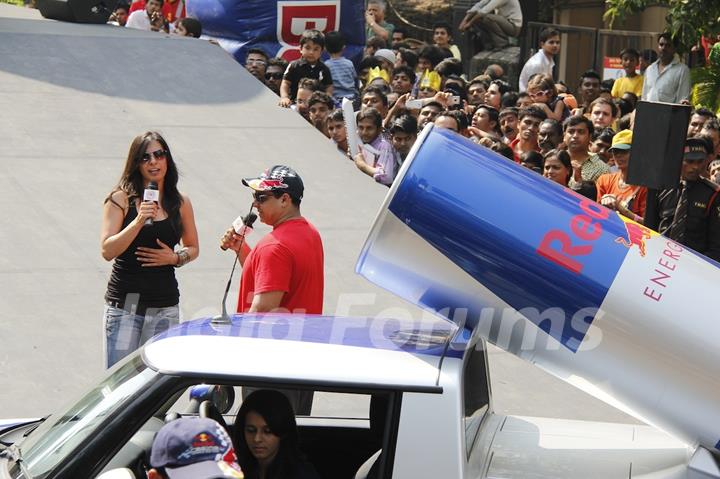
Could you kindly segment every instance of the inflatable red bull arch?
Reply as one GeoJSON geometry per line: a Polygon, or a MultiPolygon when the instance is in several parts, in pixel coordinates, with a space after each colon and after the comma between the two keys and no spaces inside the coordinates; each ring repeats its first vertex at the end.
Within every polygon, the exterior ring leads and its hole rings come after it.
{"type": "Polygon", "coordinates": [[[238,62],[244,62],[248,48],[261,48],[272,57],[280,57],[290,61],[299,58],[299,38],[305,30],[314,29],[324,32],[339,31],[343,33],[347,44],[344,56],[352,60],[360,58],[365,41],[364,0],[286,0],[278,1],[256,0],[187,0],[187,14],[201,21],[204,35],[215,38],[238,62]]]}

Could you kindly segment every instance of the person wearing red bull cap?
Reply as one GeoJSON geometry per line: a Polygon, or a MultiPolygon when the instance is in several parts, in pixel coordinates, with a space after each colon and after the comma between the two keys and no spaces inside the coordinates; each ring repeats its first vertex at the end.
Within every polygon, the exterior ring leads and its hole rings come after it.
{"type": "Polygon", "coordinates": [[[687,139],[685,144],[680,183],[677,187],[660,191],[657,198],[657,216],[646,220],[647,225],[658,225],[658,231],[669,238],[715,260],[720,262],[720,186],[700,175],[706,170],[707,159],[713,148],[709,139],[695,137],[687,139]]]}
{"type": "Polygon", "coordinates": [[[222,426],[212,419],[195,417],[197,418],[181,418],[164,425],[157,434],[153,442],[150,458],[151,469],[147,471],[147,479],[206,479],[229,478],[245,478],[238,463],[232,442],[228,434],[222,426]]]}
{"type": "Polygon", "coordinates": [[[632,140],[632,130],[622,130],[613,136],[609,152],[619,170],[614,173],[607,173],[600,176],[596,181],[597,201],[608,208],[614,210],[638,223],[642,223],[645,211],[647,198],[647,188],[626,183],[632,140]]]}
{"type": "Polygon", "coordinates": [[[258,177],[242,179],[243,184],[251,189],[253,196],[253,205],[257,210],[260,221],[272,227],[273,231],[261,239],[251,251],[246,242],[241,243],[240,238],[231,227],[222,240],[222,245],[237,252],[243,268],[237,312],[261,312],[280,311],[304,314],[322,314],[324,282],[324,256],[322,243],[318,230],[300,214],[300,205],[304,192],[304,186],[301,177],[292,169],[283,165],[275,165],[258,177]]]}
{"type": "MultiPolygon", "coordinates": [[[[324,255],[321,237],[315,227],[301,215],[300,205],[304,192],[303,181],[296,171],[285,165],[275,165],[258,177],[242,179],[243,184],[251,189],[253,196],[253,206],[257,210],[260,221],[272,227],[273,231],[263,237],[252,250],[231,227],[221,239],[221,246],[235,251],[243,267],[237,308],[237,312],[286,312],[300,314],[322,314],[324,283],[324,255]]],[[[288,391],[287,394],[298,414],[309,414],[312,406],[313,391],[288,391]]]]}

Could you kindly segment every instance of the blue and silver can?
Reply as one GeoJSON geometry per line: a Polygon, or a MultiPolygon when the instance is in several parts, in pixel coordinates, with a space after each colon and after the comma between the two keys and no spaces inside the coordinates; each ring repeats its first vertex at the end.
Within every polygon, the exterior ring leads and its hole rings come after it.
{"type": "Polygon", "coordinates": [[[473,329],[485,339],[589,393],[693,445],[720,450],[720,316],[714,294],[720,279],[718,264],[673,241],[452,132],[428,126],[419,137],[392,186],[361,253],[355,270],[372,282],[425,309],[473,329]]]}

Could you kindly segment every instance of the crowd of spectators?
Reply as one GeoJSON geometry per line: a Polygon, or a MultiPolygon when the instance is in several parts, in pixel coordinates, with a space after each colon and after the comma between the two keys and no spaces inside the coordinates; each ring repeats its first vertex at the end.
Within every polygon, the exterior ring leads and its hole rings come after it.
{"type": "Polygon", "coordinates": [[[130,4],[123,0],[119,0],[109,17],[108,23],[116,26],[151,31],[169,33],[175,35],[199,38],[202,34],[202,26],[199,20],[186,15],[185,0],[135,0],[130,4]]]}
{"type": "MultiPolygon", "coordinates": [[[[640,99],[673,103],[689,103],[691,85],[688,69],[676,53],[678,44],[670,34],[659,35],[656,52],[627,48],[618,53],[625,73],[619,80],[603,80],[599,73],[590,69],[579,77],[577,91],[554,77],[554,60],[562,47],[560,31],[550,28],[541,31],[538,51],[524,64],[519,80],[520,88],[516,91],[500,65],[490,65],[483,74],[467,79],[459,51],[451,38],[452,27],[444,22],[433,25],[433,44],[417,45],[407,39],[404,31],[385,21],[383,0],[369,0],[366,18],[368,36],[363,57],[356,65],[343,56],[345,41],[341,32],[306,31],[301,38],[301,58],[288,64],[259,50],[249,50],[246,68],[280,96],[279,106],[292,108],[337,146],[339,156],[355,163],[357,169],[383,185],[390,186],[421,130],[432,121],[438,128],[447,128],[601,204],[641,224],[644,220],[648,198],[647,189],[627,182],[636,104],[640,99]],[[341,105],[344,99],[354,103],[354,121],[347,122],[341,105]],[[361,145],[360,152],[350,153],[353,135],[361,145]],[[348,131],[347,125],[354,125],[355,131],[348,131]]],[[[720,178],[720,135],[717,116],[707,109],[694,109],[687,133],[689,149],[696,152],[685,156],[684,163],[699,166],[697,176],[683,174],[672,194],[660,191],[657,207],[662,233],[673,236],[673,225],[686,224],[685,228],[703,230],[704,244],[693,244],[698,251],[720,259],[720,249],[711,245],[720,242],[720,210],[716,205],[717,182],[720,178]],[[709,195],[699,222],[685,221],[692,214],[683,209],[682,191],[692,190],[690,184],[702,185],[709,195]],[[697,149],[706,151],[701,165],[697,165],[697,149]]],[[[684,232],[675,236],[680,242],[689,235],[684,232]]]]}

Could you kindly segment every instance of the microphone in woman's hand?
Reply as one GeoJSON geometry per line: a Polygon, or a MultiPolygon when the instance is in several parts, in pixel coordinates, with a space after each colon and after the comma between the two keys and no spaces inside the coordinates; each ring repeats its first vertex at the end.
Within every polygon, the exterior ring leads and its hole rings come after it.
{"type": "MultiPolygon", "coordinates": [[[[252,212],[245,216],[240,216],[235,219],[232,224],[233,229],[235,233],[244,237],[249,234],[253,231],[252,226],[257,219],[257,215],[252,212]]],[[[221,249],[224,251],[228,249],[227,247],[221,246],[221,249]]]]}
{"type": "MultiPolygon", "coordinates": [[[[147,186],[145,190],[144,189],[143,201],[153,201],[158,204],[159,200],[159,192],[157,183],[153,181],[150,181],[147,186]]],[[[147,218],[144,224],[147,225],[153,225],[153,218],[147,218]]]]}

